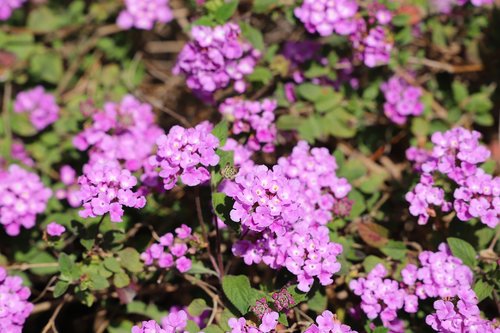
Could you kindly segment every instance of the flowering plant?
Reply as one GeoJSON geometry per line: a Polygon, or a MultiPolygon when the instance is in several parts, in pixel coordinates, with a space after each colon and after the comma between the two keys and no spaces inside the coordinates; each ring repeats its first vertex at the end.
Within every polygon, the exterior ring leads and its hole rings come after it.
{"type": "Polygon", "coordinates": [[[499,7],[493,0],[108,0],[0,0],[0,333],[225,333],[432,333],[499,333],[500,174],[498,37],[499,7]]]}

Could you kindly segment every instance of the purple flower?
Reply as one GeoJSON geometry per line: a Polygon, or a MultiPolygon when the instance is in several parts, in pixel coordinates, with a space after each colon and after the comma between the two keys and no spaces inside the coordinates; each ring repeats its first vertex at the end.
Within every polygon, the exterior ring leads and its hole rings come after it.
{"type": "Polygon", "coordinates": [[[276,312],[269,312],[271,313],[267,313],[262,317],[262,321],[260,327],[259,325],[259,330],[264,333],[267,333],[275,329],[277,325],[278,321],[279,314],[276,312]]]}
{"type": "Polygon", "coordinates": [[[51,190],[42,183],[38,175],[28,172],[15,164],[11,164],[7,170],[0,169],[0,223],[4,228],[7,234],[11,236],[15,236],[19,235],[21,228],[31,229],[35,225],[37,215],[42,213],[46,210],[47,203],[52,194],[51,190]]]}
{"type": "Polygon", "coordinates": [[[4,1],[0,2],[0,20],[3,21],[9,19],[13,11],[19,8],[23,5],[26,0],[12,0],[8,1],[4,1]]]}
{"type": "MultiPolygon", "coordinates": [[[[59,117],[59,107],[57,104],[54,96],[45,92],[45,90],[42,86],[38,86],[32,89],[22,92],[17,95],[14,105],[14,111],[17,113],[29,113],[30,121],[36,129],[40,131],[56,121],[59,117]]],[[[1,14],[1,4],[0,6],[0,16],[1,14]]]]}
{"type": "Polygon", "coordinates": [[[8,276],[6,270],[2,267],[0,267],[0,327],[3,332],[21,333],[25,321],[31,313],[33,309],[33,304],[28,301],[31,293],[29,288],[23,286],[23,282],[21,278],[17,276],[8,276]]]}
{"type": "Polygon", "coordinates": [[[180,53],[176,64],[173,70],[174,74],[185,74],[187,78],[187,85],[200,95],[206,97],[212,95],[216,90],[225,88],[229,85],[231,81],[234,81],[234,87],[240,94],[246,90],[246,85],[244,81],[244,76],[252,73],[260,57],[260,52],[252,47],[250,43],[241,41],[241,32],[239,26],[233,23],[226,23],[225,25],[213,27],[201,26],[194,26],[191,31],[193,40],[186,45],[180,53]]]}
{"type": "Polygon", "coordinates": [[[164,188],[168,190],[172,189],[176,184],[179,176],[184,183],[189,186],[195,186],[210,180],[210,174],[207,167],[218,165],[219,158],[215,151],[219,145],[218,139],[210,133],[212,126],[207,122],[203,122],[194,128],[186,129],[179,126],[172,127],[167,135],[161,135],[157,140],[158,150],[155,156],[153,156],[148,160],[151,166],[160,170],[158,174],[163,180],[164,188]]]}
{"type": "Polygon", "coordinates": [[[156,321],[152,320],[149,321],[143,321],[141,325],[134,326],[131,331],[131,333],[170,333],[160,327],[156,321]]]}
{"type": "Polygon", "coordinates": [[[384,94],[386,101],[384,104],[384,112],[390,120],[399,125],[403,125],[407,120],[409,116],[418,116],[422,114],[424,110],[424,106],[421,101],[422,91],[419,87],[410,86],[405,80],[397,76],[393,76],[386,82],[381,85],[381,89],[384,94]]]}
{"type": "Polygon", "coordinates": [[[233,123],[232,128],[233,134],[238,135],[243,133],[248,135],[246,146],[251,150],[258,151],[270,152],[274,151],[274,141],[276,140],[277,130],[276,126],[274,122],[275,118],[274,112],[277,107],[277,101],[266,99],[261,102],[255,101],[248,101],[237,98],[228,98],[220,105],[219,110],[227,119],[233,123]]]}
{"type": "Polygon", "coordinates": [[[169,6],[169,0],[125,0],[126,9],[121,11],[117,19],[117,25],[124,29],[130,29],[134,27],[138,29],[150,30],[153,29],[155,22],[167,23],[173,19],[173,14],[169,6]]]}
{"type": "Polygon", "coordinates": [[[140,208],[144,207],[146,202],[145,197],[138,192],[133,191],[132,187],[137,183],[137,179],[133,176],[129,170],[122,169],[119,163],[115,160],[100,160],[91,162],[84,166],[84,174],[77,179],[80,186],[78,194],[84,208],[78,213],[82,218],[101,216],[109,212],[112,222],[121,222],[124,213],[123,206],[134,208],[140,208]]]}
{"type": "Polygon", "coordinates": [[[52,222],[48,224],[46,230],[48,235],[55,237],[60,237],[66,230],[67,229],[63,226],[55,222],[52,222]]]}

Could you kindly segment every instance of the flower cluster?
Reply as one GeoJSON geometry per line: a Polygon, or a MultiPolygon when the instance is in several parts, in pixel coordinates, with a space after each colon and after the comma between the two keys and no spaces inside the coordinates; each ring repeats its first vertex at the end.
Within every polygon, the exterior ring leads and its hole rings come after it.
{"type": "Polygon", "coordinates": [[[311,325],[304,333],[357,333],[357,331],[352,330],[349,326],[341,323],[331,311],[327,310],[320,315],[316,318],[316,324],[311,325]]]}
{"type": "Polygon", "coordinates": [[[465,288],[470,288],[473,280],[473,274],[469,267],[463,264],[459,258],[454,257],[446,244],[442,243],[439,247],[437,252],[425,251],[419,254],[420,269],[413,265],[408,265],[402,273],[403,281],[410,286],[415,286],[415,294],[421,299],[439,297],[443,298],[456,296],[459,290],[465,288]]]}
{"type": "Polygon", "coordinates": [[[418,216],[418,224],[426,224],[430,216],[437,214],[431,206],[440,206],[442,211],[448,211],[454,208],[460,220],[467,221],[473,218],[478,218],[483,223],[492,228],[496,227],[499,221],[500,209],[500,177],[493,177],[485,173],[478,165],[486,161],[490,155],[490,151],[479,143],[480,133],[462,128],[455,128],[443,133],[437,132],[433,134],[431,140],[435,144],[432,152],[428,154],[428,159],[424,161],[425,155],[421,152],[408,154],[416,160],[418,155],[417,166],[423,171],[419,182],[413,190],[406,195],[406,199],[410,204],[410,213],[414,216],[418,216]],[[445,190],[438,186],[436,181],[441,178],[451,181],[455,189],[453,193],[454,200],[453,204],[445,199],[445,190]]]}
{"type": "Polygon", "coordinates": [[[105,159],[84,165],[83,175],[79,177],[78,181],[80,188],[78,195],[83,205],[83,209],[78,214],[83,218],[102,216],[109,212],[110,216],[112,222],[121,222],[124,213],[123,206],[135,208],[141,208],[145,206],[146,202],[145,197],[138,192],[134,191],[133,188],[137,183],[137,178],[132,175],[130,171],[121,167],[117,161],[105,159]]]}
{"type": "Polygon", "coordinates": [[[342,35],[348,35],[353,33],[356,28],[356,21],[355,17],[358,11],[358,5],[356,1],[352,0],[305,0],[300,7],[295,8],[294,13],[300,21],[302,21],[306,29],[311,33],[315,33],[316,32],[322,36],[328,36],[334,33],[342,35]]]}
{"type": "Polygon", "coordinates": [[[6,270],[2,267],[0,267],[0,327],[2,332],[15,333],[21,333],[25,321],[30,314],[33,308],[33,304],[27,301],[31,294],[29,287],[23,287],[23,282],[21,278],[17,276],[8,276],[6,270]]]}
{"type": "Polygon", "coordinates": [[[467,332],[496,333],[500,332],[500,328],[496,327],[495,323],[481,317],[476,294],[469,288],[463,288],[457,293],[458,299],[456,303],[449,299],[443,300],[438,300],[434,302],[435,313],[431,314],[426,317],[426,323],[433,328],[436,332],[443,333],[458,333],[467,332]]]}
{"type": "Polygon", "coordinates": [[[173,14],[169,6],[169,0],[125,0],[126,9],[122,10],[117,19],[117,25],[123,29],[130,29],[134,27],[138,29],[151,30],[156,22],[167,23],[173,19],[173,14]]]}
{"type": "Polygon", "coordinates": [[[15,140],[12,142],[11,151],[11,155],[13,159],[17,160],[23,164],[29,167],[34,167],[35,165],[35,161],[31,158],[21,140],[15,140]]]}
{"type": "Polygon", "coordinates": [[[70,206],[75,208],[81,206],[81,200],[79,196],[79,188],[77,176],[76,172],[71,166],[67,165],[63,165],[60,169],[59,175],[60,179],[64,186],[64,188],[59,189],[55,191],[55,196],[60,200],[66,199],[70,206]]]}
{"type": "Polygon", "coordinates": [[[355,57],[361,61],[367,66],[372,68],[381,65],[387,64],[389,61],[394,42],[393,42],[391,34],[389,30],[382,21],[378,20],[379,25],[369,28],[366,22],[362,19],[357,21],[358,25],[355,33],[349,36],[355,52],[355,57]]]}
{"type": "Polygon", "coordinates": [[[56,237],[60,237],[66,230],[67,229],[63,226],[55,222],[52,222],[48,224],[46,228],[46,231],[49,236],[56,237]]]}
{"type": "Polygon", "coordinates": [[[196,241],[196,236],[192,234],[192,229],[185,225],[180,226],[182,227],[176,229],[175,232],[176,236],[171,233],[167,233],[160,238],[158,243],[155,243],[148,247],[141,255],[141,259],[149,266],[154,264],[163,269],[167,269],[175,266],[182,274],[190,270],[192,266],[192,261],[187,256],[195,249],[190,249],[189,244],[192,241],[196,241]]]}
{"type": "Polygon", "coordinates": [[[7,1],[4,1],[0,2],[0,20],[5,20],[9,19],[12,14],[13,11],[21,7],[26,0],[11,0],[7,1]]]}
{"type": "Polygon", "coordinates": [[[437,252],[425,251],[419,255],[420,268],[410,263],[401,272],[403,282],[399,283],[393,279],[385,278],[388,273],[385,267],[381,264],[376,265],[374,269],[364,278],[355,279],[350,282],[350,287],[356,295],[361,296],[361,308],[370,320],[380,317],[385,327],[392,327],[398,325],[399,320],[396,312],[401,309],[408,313],[416,313],[418,309],[418,299],[454,297],[460,294],[460,290],[471,289],[473,278],[472,271],[457,258],[452,255],[447,245],[443,243],[439,247],[437,252]]]}
{"type": "Polygon", "coordinates": [[[38,86],[33,89],[21,92],[16,97],[13,110],[17,113],[29,113],[30,121],[37,130],[42,130],[59,119],[59,107],[57,104],[54,96],[45,92],[45,90],[42,86],[38,86]]]}
{"type": "Polygon", "coordinates": [[[187,83],[188,87],[203,94],[211,94],[216,90],[224,88],[228,86],[231,80],[233,80],[235,90],[240,93],[246,90],[246,85],[244,81],[244,76],[252,73],[257,62],[260,57],[260,52],[252,47],[250,43],[241,41],[241,32],[239,26],[233,23],[228,23],[221,26],[217,26],[213,28],[205,26],[193,26],[191,33],[193,40],[186,45],[179,55],[178,60],[173,70],[176,75],[182,73],[187,76],[187,83]]]}
{"type": "Polygon", "coordinates": [[[0,170],[0,224],[2,224],[7,234],[11,236],[16,236],[20,233],[21,227],[28,229],[32,228],[35,224],[37,214],[41,214],[45,211],[49,198],[51,197],[52,191],[43,184],[37,174],[26,171],[17,165],[13,164],[6,170],[0,170]]]}
{"type": "Polygon", "coordinates": [[[156,155],[149,159],[150,165],[160,169],[159,175],[163,180],[164,188],[168,190],[172,189],[176,184],[179,176],[183,183],[189,186],[195,186],[204,183],[210,179],[210,173],[208,167],[217,165],[219,161],[219,157],[215,152],[219,145],[219,140],[210,132],[212,128],[211,124],[207,122],[203,122],[195,127],[187,129],[179,126],[172,127],[167,135],[161,135],[157,140],[158,149],[156,155]]]}
{"type": "Polygon", "coordinates": [[[275,329],[278,323],[278,319],[279,315],[277,312],[269,312],[262,316],[261,323],[257,329],[257,327],[248,325],[244,317],[238,318],[233,318],[229,319],[228,324],[231,330],[230,333],[266,333],[270,332],[275,329]]]}
{"type": "Polygon", "coordinates": [[[278,164],[282,169],[288,179],[299,181],[294,189],[294,192],[300,207],[304,210],[303,219],[311,225],[317,224],[324,225],[331,221],[335,213],[340,213],[345,216],[349,214],[350,210],[342,209],[341,204],[343,202],[350,206],[348,202],[344,202],[346,197],[352,188],[347,179],[337,177],[335,172],[338,167],[335,159],[326,148],[312,148],[304,141],[300,141],[293,149],[292,154],[287,157],[282,157],[278,160],[278,164]]]}
{"type": "Polygon", "coordinates": [[[398,320],[397,311],[404,308],[407,313],[415,313],[418,309],[418,297],[408,292],[403,288],[401,288],[398,282],[388,278],[383,279],[388,273],[386,269],[382,264],[377,264],[366,277],[352,280],[349,285],[355,294],[362,298],[361,308],[368,318],[372,320],[380,316],[381,320],[385,327],[389,327],[395,324],[393,322],[398,320]]]}
{"type": "Polygon", "coordinates": [[[263,165],[258,165],[244,173],[240,172],[235,179],[235,188],[230,189],[228,195],[234,198],[235,202],[230,214],[232,220],[240,223],[244,228],[258,232],[269,230],[276,234],[283,235],[290,226],[296,223],[301,215],[299,208],[293,197],[293,183],[287,179],[282,168],[278,166],[269,169],[263,165]]]}
{"type": "Polygon", "coordinates": [[[161,328],[161,327],[156,321],[152,320],[148,321],[143,321],[141,325],[137,325],[132,328],[131,333],[167,333],[167,331],[161,328]]]}
{"type": "Polygon", "coordinates": [[[493,2],[493,0],[437,0],[432,0],[430,5],[434,8],[433,9],[440,13],[447,14],[449,14],[452,10],[454,6],[463,6],[469,3],[476,7],[479,7],[487,5],[491,5],[493,2]]]}
{"type": "MultiPolygon", "coordinates": [[[[240,171],[235,180],[235,188],[227,187],[225,192],[236,200],[230,215],[233,221],[241,223],[245,229],[250,229],[247,239],[238,241],[233,247],[233,254],[242,257],[247,265],[262,261],[274,269],[285,267],[297,277],[299,290],[309,291],[316,276],[323,286],[332,283],[332,275],[340,270],[340,265],[335,258],[342,252],[342,245],[330,242],[328,229],[324,225],[332,219],[335,204],[344,198],[352,188],[345,179],[337,178],[335,172],[337,166],[335,160],[326,149],[316,148],[310,149],[306,142],[300,142],[289,158],[281,158],[271,171],[264,166],[258,166],[240,171]]],[[[346,211],[339,208],[338,211],[346,211]]]]}
{"type": "Polygon", "coordinates": [[[306,29],[312,33],[316,32],[322,36],[329,36],[335,33],[341,35],[348,36],[356,54],[356,58],[364,62],[366,66],[373,67],[388,63],[393,46],[393,42],[388,29],[386,27],[392,19],[392,13],[379,3],[375,3],[368,12],[368,18],[359,17],[358,12],[358,3],[353,0],[323,0],[319,1],[311,0],[305,0],[301,6],[296,8],[294,12],[297,17],[304,23],[306,29]]]}
{"type": "Polygon", "coordinates": [[[424,106],[421,100],[422,94],[422,90],[418,87],[411,86],[403,79],[397,76],[393,76],[386,82],[381,85],[381,89],[385,97],[384,110],[385,115],[393,122],[400,125],[404,124],[409,116],[418,116],[422,114],[424,110],[424,106]]]}
{"type": "Polygon", "coordinates": [[[106,102],[102,110],[98,110],[92,114],[92,123],[73,139],[73,143],[76,148],[83,151],[84,150],[90,149],[89,153],[91,161],[98,158],[115,159],[124,163],[125,168],[133,172],[141,168],[145,163],[152,152],[156,139],[162,134],[162,130],[155,123],[155,119],[151,104],[142,103],[131,95],[126,95],[120,103],[106,102]]]}
{"type": "Polygon", "coordinates": [[[211,312],[208,310],[203,311],[199,316],[193,316],[187,311],[187,307],[171,306],[168,312],[170,314],[162,319],[162,327],[168,331],[169,331],[169,327],[177,327],[178,329],[185,328],[188,320],[190,320],[197,324],[198,327],[203,328],[207,325],[205,322],[209,317],[211,312]]]}
{"type": "Polygon", "coordinates": [[[266,99],[261,102],[257,101],[243,100],[239,98],[228,98],[220,105],[219,110],[227,119],[233,123],[232,128],[232,134],[237,135],[244,133],[249,135],[246,145],[249,149],[255,151],[274,152],[274,141],[276,140],[277,130],[276,126],[274,122],[275,118],[274,112],[277,106],[276,100],[266,99]]]}
{"type": "Polygon", "coordinates": [[[176,311],[170,312],[167,316],[162,319],[162,326],[166,333],[174,333],[178,332],[181,333],[185,332],[185,329],[187,325],[188,318],[188,314],[183,310],[179,310],[181,311],[176,311]]]}

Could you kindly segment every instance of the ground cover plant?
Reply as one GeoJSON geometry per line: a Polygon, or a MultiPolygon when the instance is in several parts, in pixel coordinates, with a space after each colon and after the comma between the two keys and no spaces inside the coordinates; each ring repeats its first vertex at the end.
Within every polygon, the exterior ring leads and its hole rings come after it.
{"type": "Polygon", "coordinates": [[[485,0],[0,0],[0,333],[40,332],[155,333],[363,332],[372,333],[500,333],[499,264],[500,167],[499,109],[500,55],[500,2],[485,0]]]}

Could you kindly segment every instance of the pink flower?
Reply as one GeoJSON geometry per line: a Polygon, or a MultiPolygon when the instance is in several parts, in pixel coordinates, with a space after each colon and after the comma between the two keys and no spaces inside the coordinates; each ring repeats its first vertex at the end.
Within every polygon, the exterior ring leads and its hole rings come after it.
{"type": "Polygon", "coordinates": [[[46,230],[48,235],[55,237],[58,237],[62,235],[66,230],[67,229],[63,226],[55,222],[52,222],[48,224],[46,230]]]}

